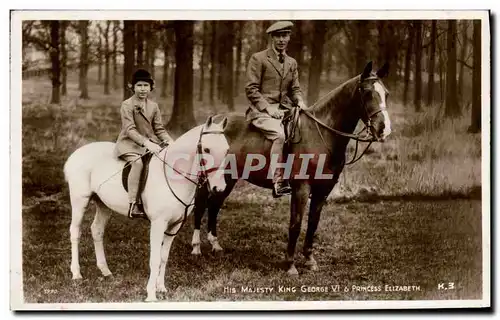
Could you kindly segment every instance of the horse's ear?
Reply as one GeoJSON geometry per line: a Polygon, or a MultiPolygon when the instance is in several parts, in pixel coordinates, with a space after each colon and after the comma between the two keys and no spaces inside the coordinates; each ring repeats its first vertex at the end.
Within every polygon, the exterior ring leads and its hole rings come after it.
{"type": "Polygon", "coordinates": [[[389,66],[388,62],[385,62],[384,64],[376,73],[379,78],[383,78],[387,76],[389,72],[389,66]]]}
{"type": "Polygon", "coordinates": [[[209,117],[206,122],[206,127],[208,127],[212,125],[213,120],[212,117],[214,116],[209,116],[209,117]]]}
{"type": "Polygon", "coordinates": [[[361,76],[361,80],[369,77],[371,73],[372,69],[372,61],[368,62],[364,69],[364,70],[361,76]]]}
{"type": "Polygon", "coordinates": [[[226,119],[225,117],[221,125],[222,126],[222,130],[224,130],[226,128],[228,121],[227,117],[226,119]]]}

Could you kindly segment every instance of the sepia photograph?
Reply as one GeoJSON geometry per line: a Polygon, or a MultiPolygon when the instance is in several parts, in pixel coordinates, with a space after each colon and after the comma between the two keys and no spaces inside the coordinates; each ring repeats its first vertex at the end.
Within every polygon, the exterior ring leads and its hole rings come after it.
{"type": "Polygon", "coordinates": [[[480,308],[491,307],[490,168],[490,16],[488,11],[190,11],[12,11],[11,16],[11,190],[10,235],[11,310],[330,310],[353,309],[480,308]]]}

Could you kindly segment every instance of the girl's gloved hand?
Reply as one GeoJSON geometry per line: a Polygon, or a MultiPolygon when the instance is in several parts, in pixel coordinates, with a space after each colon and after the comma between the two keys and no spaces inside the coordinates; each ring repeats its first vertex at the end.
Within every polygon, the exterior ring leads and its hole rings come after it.
{"type": "Polygon", "coordinates": [[[144,143],[144,144],[146,148],[155,154],[158,155],[161,150],[161,147],[158,145],[148,140],[144,143]]]}

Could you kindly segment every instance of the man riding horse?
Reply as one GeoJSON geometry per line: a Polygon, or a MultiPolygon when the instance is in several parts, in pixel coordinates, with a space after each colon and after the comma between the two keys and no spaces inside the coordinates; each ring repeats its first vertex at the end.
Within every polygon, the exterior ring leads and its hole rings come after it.
{"type": "MultiPolygon", "coordinates": [[[[272,141],[271,157],[276,157],[278,163],[282,163],[285,137],[282,121],[285,111],[291,108],[294,104],[302,108],[306,107],[303,100],[299,82],[298,68],[296,60],[285,53],[289,41],[293,23],[289,21],[279,21],[270,26],[266,32],[271,36],[271,47],[267,49],[252,55],[248,64],[247,73],[247,81],[245,89],[247,97],[251,103],[246,112],[246,118],[251,124],[262,132],[266,138],[272,141]]],[[[273,173],[273,197],[279,197],[290,193],[291,189],[287,181],[284,177],[284,168],[278,166],[273,173]]]]}

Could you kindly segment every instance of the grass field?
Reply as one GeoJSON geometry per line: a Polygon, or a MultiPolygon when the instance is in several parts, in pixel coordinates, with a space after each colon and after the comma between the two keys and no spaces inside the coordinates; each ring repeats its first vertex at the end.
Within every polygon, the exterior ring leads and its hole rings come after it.
{"type": "MultiPolygon", "coordinates": [[[[363,159],[351,167],[347,167],[322,214],[315,245],[316,256],[320,269],[317,273],[307,272],[302,264],[298,263],[300,277],[292,279],[287,277],[282,265],[288,234],[289,207],[287,199],[273,200],[268,191],[240,182],[228,199],[219,218],[219,239],[225,250],[220,256],[209,253],[209,243],[203,242],[204,255],[198,258],[191,256],[192,223],[187,224],[174,241],[167,269],[166,285],[169,292],[163,297],[170,301],[263,300],[480,299],[482,294],[481,151],[480,136],[467,134],[468,117],[443,121],[437,105],[418,115],[394,102],[390,110],[394,132],[386,143],[374,145],[363,159]],[[418,286],[419,291],[403,292],[385,291],[385,285],[418,286]],[[242,292],[242,287],[273,287],[273,294],[242,292]],[[438,284],[454,282],[454,289],[438,290],[438,284]],[[325,292],[301,293],[302,285],[325,292]],[[373,286],[377,292],[363,292],[361,286],[373,286]],[[278,292],[280,288],[296,288],[296,292],[278,292]],[[340,285],[342,292],[331,292],[334,285],[340,285]]],[[[114,277],[102,278],[96,266],[90,229],[93,205],[84,219],[80,251],[83,281],[71,281],[69,232],[70,212],[69,199],[62,172],[63,163],[72,151],[86,143],[99,140],[115,141],[120,127],[119,107],[121,91],[105,96],[101,94],[102,88],[94,84],[90,89],[92,101],[77,100],[77,84],[70,82],[69,93],[60,106],[49,105],[50,81],[36,79],[23,81],[22,171],[23,287],[26,302],[126,302],[144,300],[148,272],[149,243],[148,224],[143,221],[132,221],[117,215],[110,220],[105,237],[105,247],[109,265],[114,277]]],[[[197,101],[195,105],[197,122],[205,120],[212,110],[197,101]]],[[[167,100],[157,99],[163,109],[166,123],[171,111],[171,96],[167,100]]],[[[243,97],[237,97],[237,109],[243,111],[246,107],[243,97]]],[[[226,112],[223,106],[216,111],[226,112]]],[[[303,233],[298,248],[302,247],[303,233]]]]}

